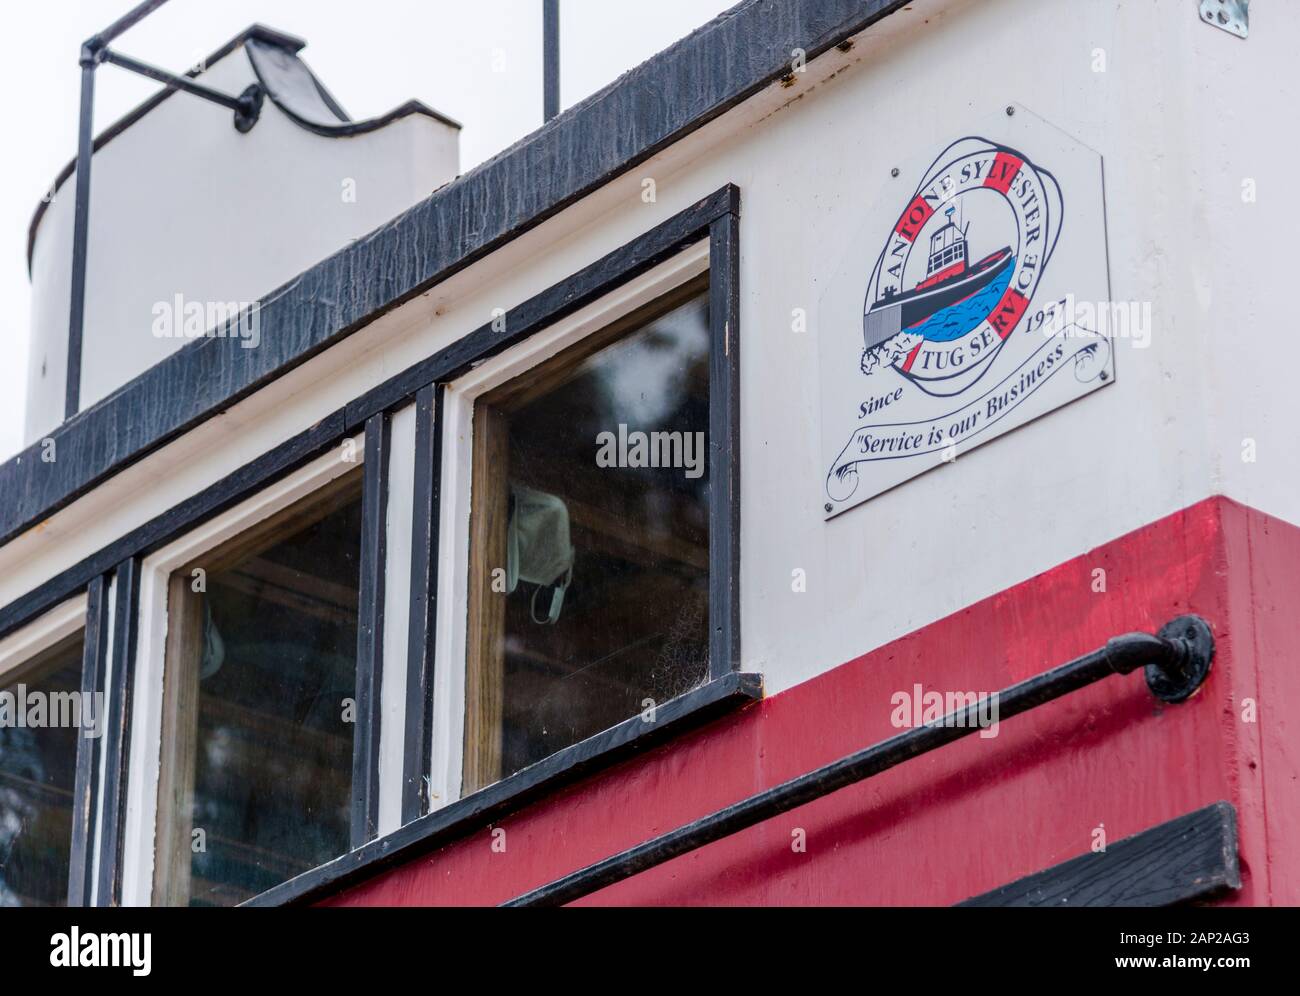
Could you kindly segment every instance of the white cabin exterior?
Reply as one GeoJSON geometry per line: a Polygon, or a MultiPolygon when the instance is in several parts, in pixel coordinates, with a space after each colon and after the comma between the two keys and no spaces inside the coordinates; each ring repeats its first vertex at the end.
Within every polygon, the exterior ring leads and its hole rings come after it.
{"type": "MultiPolygon", "coordinates": [[[[1287,609],[1300,575],[1273,558],[1300,547],[1300,495],[1292,434],[1300,404],[1291,383],[1300,355],[1284,293],[1291,261],[1281,246],[1295,209],[1286,178],[1296,139],[1270,111],[1300,98],[1289,62],[1300,41],[1300,10],[1257,3],[1245,40],[1200,19],[1193,2],[922,0],[900,3],[748,2],[564,114],[497,159],[457,178],[455,124],[419,111],[350,138],[312,133],[269,100],[256,127],[239,135],[223,113],[174,94],[106,143],[94,160],[82,413],[61,426],[73,199],[57,195],[34,231],[33,341],[25,475],[47,439],[82,460],[75,429],[189,343],[151,334],[153,305],[168,300],[270,302],[353,267],[361,282],[392,276],[381,308],[324,300],[332,331],[305,317],[290,330],[304,342],[282,366],[241,380],[236,342],[218,369],[232,382],[231,402],[189,414],[41,501],[39,514],[13,518],[0,551],[1,669],[85,614],[82,575],[101,550],[135,563],[134,681],[122,794],[120,892],[93,902],[150,905],[156,894],[169,578],[182,564],[345,474],[335,446],[387,460],[374,835],[325,873],[271,889],[261,901],[497,903],[889,734],[890,695],[916,683],[994,691],[1131,630],[1152,631],[1183,611],[1205,616],[1219,641],[1210,682],[1198,697],[1150,721],[1140,681],[1092,697],[888,783],[879,798],[855,790],[801,822],[780,818],[703,853],[677,877],[650,871],[591,897],[609,903],[956,903],[1084,851],[1097,820],[1123,837],[1224,799],[1234,806],[1247,877],[1223,901],[1251,904],[1300,902],[1285,845],[1262,831],[1293,795],[1295,754],[1271,718],[1300,706],[1300,685],[1277,670],[1296,645],[1287,609]],[[570,833],[569,850],[522,853],[491,872],[467,785],[466,668],[476,638],[472,616],[475,403],[555,356],[698,280],[718,284],[718,236],[706,234],[621,277],[497,353],[473,354],[474,344],[549,311],[548,296],[730,188],[737,204],[706,221],[735,220],[735,329],[738,403],[731,446],[709,474],[737,467],[734,674],[761,676],[761,700],[614,769],[594,768],[571,797],[541,792],[519,813],[502,801],[498,823],[528,843],[570,833]],[[1101,162],[1097,182],[1110,298],[1141,323],[1112,341],[1113,380],[829,517],[822,423],[828,362],[858,372],[863,313],[826,305],[831,284],[871,276],[858,247],[876,211],[902,211],[920,176],[892,171],[975,133],[1006,144],[1041,142],[1044,128],[1062,133],[1101,162]],[[427,756],[425,813],[404,819],[411,695],[412,523],[430,467],[438,480],[427,756]],[[804,873],[756,856],[753,873],[723,884],[720,869],[783,846],[796,823],[825,838],[873,803],[901,806],[903,835],[872,828],[812,857],[804,873]],[[1011,850],[985,848],[922,890],[916,878],[965,840],[1008,833],[1009,812],[1042,810],[1011,850]],[[1119,763],[1141,749],[1170,773],[1153,797],[1142,772],[1119,763]],[[461,348],[474,366],[421,384],[418,372],[461,348]],[[421,451],[422,403],[438,391],[437,451],[421,451]],[[1077,728],[1091,761],[1051,753],[1057,730],[1077,728]],[[211,513],[165,534],[159,517],[212,500],[211,513]],[[444,204],[484,214],[440,229],[430,220],[444,204]],[[654,82],[671,75],[702,93],[698,108],[654,82]],[[1237,711],[1247,697],[1265,703],[1263,722],[1243,726],[1237,711]],[[633,105],[645,93],[644,117],[610,119],[633,105]],[[264,480],[226,492],[253,465],[264,480]],[[386,423],[386,449],[365,437],[386,423]],[[64,596],[36,612],[41,591],[64,596]],[[403,860],[377,857],[389,839],[403,860]]],[[[246,53],[237,48],[202,75],[233,93],[256,79],[246,53]]],[[[125,575],[96,565],[116,594],[125,575]]]]}

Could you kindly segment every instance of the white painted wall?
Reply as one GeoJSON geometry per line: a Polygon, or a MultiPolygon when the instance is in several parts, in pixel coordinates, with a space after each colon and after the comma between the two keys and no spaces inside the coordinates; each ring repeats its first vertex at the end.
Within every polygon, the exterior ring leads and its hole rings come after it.
{"type": "Polygon", "coordinates": [[[1257,10],[1246,43],[1196,21],[1195,5],[1176,0],[919,0],[866,33],[848,54],[832,50],[786,88],[774,86],[687,139],[148,458],[0,550],[0,601],[5,603],[402,369],[652,227],[728,181],[741,187],[742,651],[748,667],[765,672],[769,693],[782,690],[1212,493],[1223,493],[1300,524],[1300,495],[1290,433],[1299,412],[1284,268],[1294,206],[1282,181],[1294,140],[1275,113],[1297,97],[1289,62],[1300,41],[1300,10],[1273,4],[1257,10]],[[1150,301],[1155,325],[1149,349],[1118,348],[1116,383],[827,522],[820,508],[819,340],[847,316],[818,314],[820,291],[864,209],[891,186],[890,167],[919,150],[934,148],[1015,100],[1104,156],[1112,294],[1119,300],[1150,301]],[[1258,463],[1240,462],[1241,437],[1258,439],[1258,463]],[[810,333],[791,333],[790,312],[808,308],[810,333]],[[1240,200],[1244,177],[1258,179],[1259,203],[1240,200]],[[657,180],[657,202],[641,202],[643,177],[657,180]],[[807,571],[807,593],[789,590],[796,566],[807,571]],[[1106,72],[1092,71],[1098,48],[1106,52],[1106,72]]]}
{"type": "MultiPolygon", "coordinates": [[[[232,112],[189,95],[174,94],[102,147],[93,158],[81,397],[83,410],[186,343],[186,339],[154,336],[155,303],[173,301],[178,293],[188,302],[254,302],[317,262],[405,210],[457,174],[457,129],[422,114],[407,115],[378,130],[346,138],[320,136],[298,126],[268,99],[257,124],[245,135],[234,129],[232,112]],[[344,197],[346,181],[356,193],[354,201],[344,197]]],[[[63,421],[75,173],[58,191],[38,229],[32,260],[31,338],[25,442],[29,444],[63,421]]],[[[243,47],[208,67],[201,80],[217,90],[239,95],[256,77],[243,47]]]]}

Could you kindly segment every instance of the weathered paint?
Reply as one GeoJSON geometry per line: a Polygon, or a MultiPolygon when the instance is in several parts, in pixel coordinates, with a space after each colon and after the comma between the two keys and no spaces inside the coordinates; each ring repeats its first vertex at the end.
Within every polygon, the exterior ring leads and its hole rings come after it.
{"type": "Polygon", "coordinates": [[[969,738],[603,891],[585,901],[597,904],[952,904],[1087,851],[1099,826],[1111,842],[1225,798],[1239,810],[1243,887],[1230,904],[1300,902],[1296,855],[1281,843],[1297,830],[1296,737],[1286,735],[1300,701],[1300,680],[1291,666],[1300,641],[1289,614],[1300,591],[1300,530],[1223,498],[1212,498],[1146,526],[650,754],[563,792],[504,821],[506,850],[494,851],[489,828],[341,894],[332,904],[496,903],[896,732],[890,723],[890,695],[920,683],[928,689],[991,691],[1021,680],[1130,630],[1153,630],[1178,613],[1197,612],[1212,622],[1218,645],[1213,672],[1202,690],[1184,705],[1163,706],[1148,693],[1140,673],[1109,680],[1005,723],[994,739],[969,738]],[[1246,696],[1260,699],[1260,723],[1242,723],[1239,710],[1246,696]],[[807,853],[791,849],[795,829],[806,831],[807,853]],[[1106,570],[1106,592],[1092,591],[1096,569],[1106,570]]]}

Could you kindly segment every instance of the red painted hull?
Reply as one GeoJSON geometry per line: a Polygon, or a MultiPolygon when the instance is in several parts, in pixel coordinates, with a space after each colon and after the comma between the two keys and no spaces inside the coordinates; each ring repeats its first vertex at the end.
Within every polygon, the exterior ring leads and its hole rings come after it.
{"type": "Polygon", "coordinates": [[[1004,723],[996,739],[971,737],[584,899],[589,904],[951,904],[1087,851],[1099,826],[1110,842],[1225,798],[1238,810],[1243,888],[1225,903],[1300,904],[1300,856],[1285,843],[1300,838],[1300,737],[1287,731],[1300,711],[1300,636],[1291,609],[1300,593],[1300,529],[1228,500],[1214,497],[1171,515],[712,725],[587,780],[505,819],[506,850],[493,850],[490,828],[378,876],[330,900],[334,904],[494,904],[897,732],[890,722],[890,696],[919,682],[927,688],[995,691],[1093,648],[1120,631],[1155,629],[1172,616],[1194,611],[1212,622],[1218,643],[1214,669],[1204,688],[1188,703],[1166,707],[1149,696],[1140,673],[1102,683],[1004,723]],[[1242,722],[1244,700],[1259,702],[1259,722],[1242,722]],[[1106,571],[1106,593],[1093,592],[1096,569],[1106,571]],[[796,828],[806,833],[806,852],[791,849],[796,828]]]}

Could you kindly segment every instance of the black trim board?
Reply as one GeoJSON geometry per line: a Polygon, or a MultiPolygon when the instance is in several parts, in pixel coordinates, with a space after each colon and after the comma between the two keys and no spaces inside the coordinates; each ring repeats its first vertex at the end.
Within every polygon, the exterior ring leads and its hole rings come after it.
{"type": "MultiPolygon", "coordinates": [[[[79,735],[77,743],[72,831],[67,906],[81,907],[90,905],[94,887],[95,790],[98,782],[101,737],[87,737],[79,735]]],[[[83,655],[81,689],[83,697],[93,699],[106,691],[105,684],[109,636],[108,615],[108,581],[105,575],[97,575],[87,587],[87,605],[83,637],[83,655]]],[[[109,720],[108,715],[101,715],[98,722],[106,724],[109,720]]]]}
{"type": "Polygon", "coordinates": [[[351,842],[353,849],[374,838],[378,827],[380,796],[380,736],[382,705],[383,650],[388,489],[391,448],[391,416],[385,411],[369,417],[365,427],[359,577],[351,822],[351,842]]]}
{"type": "Polygon", "coordinates": [[[110,686],[107,701],[107,722],[102,749],[106,758],[101,792],[102,804],[98,874],[95,901],[97,906],[119,906],[121,896],[123,845],[125,833],[126,797],[131,740],[135,661],[138,631],[141,561],[138,557],[129,557],[117,567],[114,577],[114,625],[111,643],[111,669],[108,679],[110,686]]]}
{"type": "Polygon", "coordinates": [[[0,467],[0,544],[56,512],[98,483],[397,306],[427,290],[742,102],[788,72],[792,50],[801,48],[811,59],[904,6],[907,0],[746,0],[554,119],[516,145],[435,192],[427,199],[259,301],[263,336],[259,349],[243,349],[237,337],[211,337],[193,341],[52,432],[59,459],[44,464],[39,441],[0,467]]]}
{"type": "Polygon", "coordinates": [[[710,669],[714,678],[740,668],[739,588],[740,584],[740,447],[739,222],[738,211],[717,217],[710,225],[709,319],[711,341],[709,364],[709,564],[710,669]]]}
{"type": "Polygon", "coordinates": [[[417,391],[415,405],[415,442],[408,631],[408,645],[402,793],[402,824],[408,823],[427,812],[429,803],[426,778],[431,769],[433,692],[435,660],[442,433],[444,387],[429,385],[417,391]]]}
{"type": "Polygon", "coordinates": [[[131,533],[0,609],[0,637],[12,631],[54,604],[83,588],[95,574],[107,571],[129,554],[151,552],[204,518],[223,510],[319,453],[346,434],[360,429],[372,415],[409,402],[422,387],[456,377],[480,360],[492,356],[603,295],[618,284],[649,270],[692,244],[710,236],[711,226],[720,217],[740,213],[739,189],[729,184],[592,264],[508,311],[503,322],[491,322],[399,373],[300,434],[131,533]]]}
{"type": "Polygon", "coordinates": [[[1104,852],[1088,853],[967,900],[957,905],[979,907],[1002,906],[1062,907],[1097,906],[1155,907],[1211,899],[1241,887],[1236,814],[1232,804],[1222,801],[1148,829],[1109,845],[1104,852]]]}
{"type": "Polygon", "coordinates": [[[623,761],[691,728],[762,698],[762,678],[758,674],[733,672],[658,706],[653,723],[636,716],[427,815],[365,845],[241,903],[245,906],[274,906],[315,901],[478,830],[566,784],[623,761]]]}

